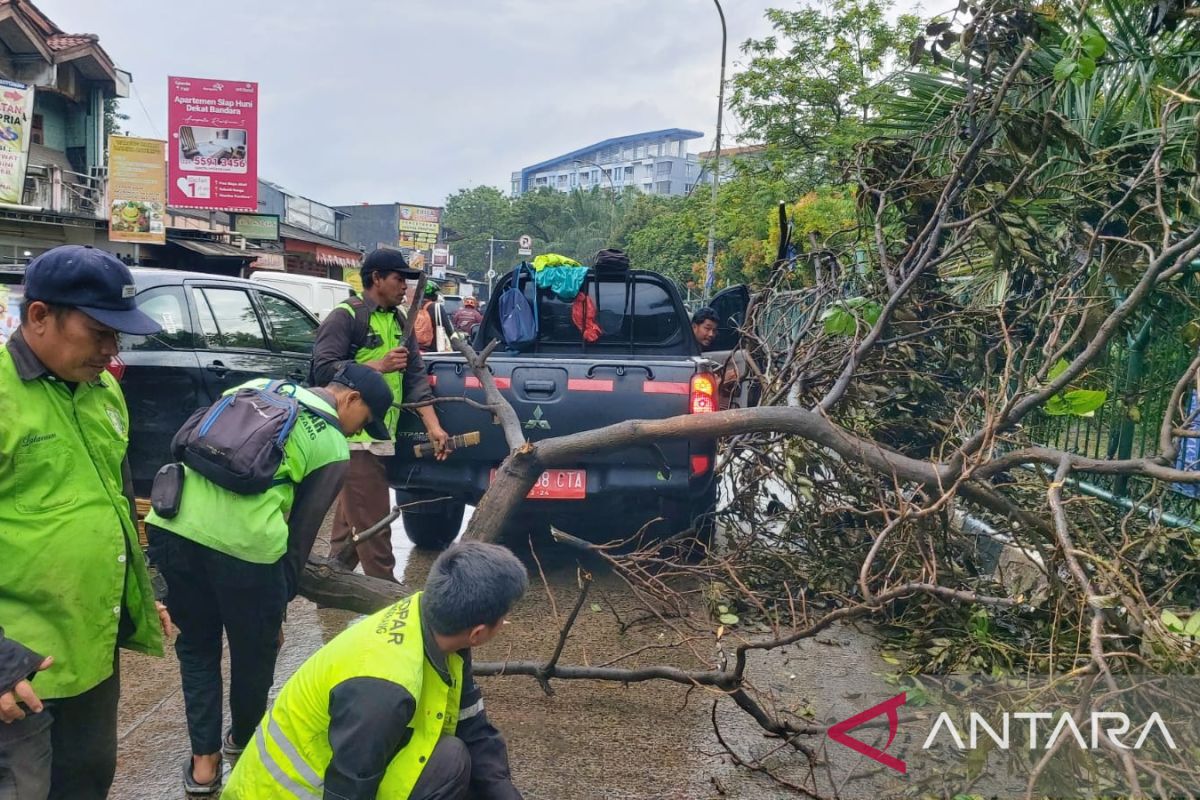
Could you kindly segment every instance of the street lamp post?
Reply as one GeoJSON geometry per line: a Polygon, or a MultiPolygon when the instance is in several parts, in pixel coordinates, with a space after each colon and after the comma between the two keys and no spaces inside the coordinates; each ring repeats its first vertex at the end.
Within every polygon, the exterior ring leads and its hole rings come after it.
{"type": "Polygon", "coordinates": [[[715,245],[717,210],[720,172],[721,139],[723,116],[723,97],[725,78],[727,31],[725,17],[719,0],[713,0],[719,14],[722,30],[721,62],[715,144],[715,153],[712,177],[712,203],[707,250],[705,293],[710,292],[715,282],[715,245]]]}

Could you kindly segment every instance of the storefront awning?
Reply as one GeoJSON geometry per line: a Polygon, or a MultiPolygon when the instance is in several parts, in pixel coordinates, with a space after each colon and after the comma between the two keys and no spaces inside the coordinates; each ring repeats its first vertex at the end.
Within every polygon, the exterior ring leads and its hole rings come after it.
{"type": "Polygon", "coordinates": [[[255,250],[247,250],[224,243],[200,239],[178,238],[168,236],[169,242],[180,246],[208,257],[225,258],[236,258],[248,260],[254,259],[261,255],[261,251],[255,250]]]}
{"type": "Polygon", "coordinates": [[[352,254],[347,251],[342,251],[324,246],[317,245],[315,255],[317,263],[321,265],[353,269],[361,266],[361,256],[356,253],[352,254]]]}

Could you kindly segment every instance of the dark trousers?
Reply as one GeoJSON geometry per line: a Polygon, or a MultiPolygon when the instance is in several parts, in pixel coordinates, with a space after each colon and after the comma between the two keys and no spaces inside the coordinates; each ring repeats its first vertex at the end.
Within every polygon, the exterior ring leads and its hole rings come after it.
{"type": "MultiPolygon", "coordinates": [[[[352,450],[348,469],[338,503],[331,534],[331,554],[337,555],[345,548],[353,545],[350,537],[351,531],[360,532],[369,528],[390,512],[390,496],[384,461],[368,451],[352,450]]],[[[361,561],[365,575],[395,582],[395,558],[392,548],[390,531],[384,531],[356,546],[354,565],[361,561]]]]}
{"type": "Polygon", "coordinates": [[[102,800],[107,797],[115,774],[117,742],[117,714],[120,680],[115,659],[114,673],[95,687],[77,696],[44,701],[45,711],[10,724],[0,723],[0,800],[102,800]]]}
{"type": "Polygon", "coordinates": [[[192,753],[199,755],[219,752],[222,744],[222,631],[228,640],[230,652],[230,708],[233,743],[240,747],[247,745],[266,710],[278,649],[278,639],[287,603],[287,595],[284,558],[270,565],[250,563],[219,552],[153,526],[148,526],[149,556],[167,582],[167,607],[179,632],[175,645],[180,669],[192,753]]]}
{"type": "Polygon", "coordinates": [[[466,798],[469,787],[471,768],[471,761],[468,749],[462,740],[453,736],[443,736],[438,741],[428,761],[424,767],[410,795],[410,800],[462,800],[466,798]]]}

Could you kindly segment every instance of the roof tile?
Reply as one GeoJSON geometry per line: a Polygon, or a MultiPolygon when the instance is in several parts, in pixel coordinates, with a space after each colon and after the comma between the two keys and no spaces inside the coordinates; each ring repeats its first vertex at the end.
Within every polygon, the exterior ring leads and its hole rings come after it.
{"type": "Polygon", "coordinates": [[[50,49],[56,51],[66,50],[81,45],[98,43],[99,37],[95,34],[85,33],[83,34],[58,34],[48,37],[47,44],[50,49]]]}

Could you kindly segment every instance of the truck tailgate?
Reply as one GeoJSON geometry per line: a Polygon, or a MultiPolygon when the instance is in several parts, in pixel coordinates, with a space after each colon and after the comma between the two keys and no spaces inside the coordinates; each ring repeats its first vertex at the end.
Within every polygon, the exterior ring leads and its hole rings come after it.
{"type": "MultiPolygon", "coordinates": [[[[691,378],[699,369],[700,360],[691,356],[650,361],[640,360],[492,356],[487,362],[502,394],[512,403],[527,439],[534,441],[590,430],[631,419],[663,419],[689,412],[691,378]]],[[[586,465],[591,468],[607,465],[638,473],[648,472],[652,478],[669,483],[687,482],[690,450],[689,441],[670,441],[586,456],[586,465]]],[[[455,454],[447,464],[495,467],[510,452],[500,427],[494,424],[489,413],[464,403],[443,403],[437,409],[444,428],[452,434],[477,430],[481,432],[481,444],[455,454]]],[[[427,368],[436,397],[466,397],[483,403],[485,391],[459,355],[426,355],[427,368]]],[[[411,441],[420,440],[423,430],[414,415],[406,415],[397,449],[397,462],[412,461],[411,441]]]]}

